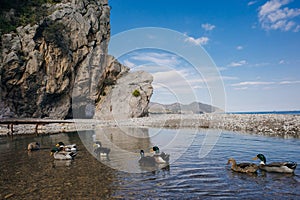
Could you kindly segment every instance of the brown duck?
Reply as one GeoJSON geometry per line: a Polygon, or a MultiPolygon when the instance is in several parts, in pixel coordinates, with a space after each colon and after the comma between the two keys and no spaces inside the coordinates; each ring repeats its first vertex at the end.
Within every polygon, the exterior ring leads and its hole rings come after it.
{"type": "Polygon", "coordinates": [[[235,160],[236,159],[231,158],[229,159],[227,164],[230,164],[231,162],[231,169],[236,172],[249,173],[254,173],[258,170],[258,166],[256,164],[252,163],[241,163],[237,164],[235,160]]]}

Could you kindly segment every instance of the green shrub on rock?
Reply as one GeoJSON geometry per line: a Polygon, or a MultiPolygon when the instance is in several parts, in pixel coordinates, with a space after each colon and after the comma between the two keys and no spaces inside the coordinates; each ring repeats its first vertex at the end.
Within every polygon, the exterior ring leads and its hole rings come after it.
{"type": "Polygon", "coordinates": [[[140,91],[136,89],[136,91],[135,89],[132,94],[135,98],[136,97],[140,96],[140,91]]]}

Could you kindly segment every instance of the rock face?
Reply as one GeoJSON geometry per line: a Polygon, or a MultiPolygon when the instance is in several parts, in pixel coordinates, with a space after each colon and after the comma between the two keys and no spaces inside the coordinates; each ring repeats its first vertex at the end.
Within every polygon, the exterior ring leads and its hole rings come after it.
{"type": "Polygon", "coordinates": [[[124,67],[111,57],[107,55],[108,44],[110,37],[110,9],[107,0],[63,0],[59,3],[55,4],[47,4],[47,8],[50,14],[37,24],[17,28],[17,32],[13,33],[2,35],[0,74],[1,87],[0,92],[1,96],[0,112],[4,110],[15,117],[29,117],[62,119],[74,116],[79,118],[90,117],[94,114],[96,104],[101,100],[101,95],[105,91],[107,86],[111,86],[121,74],[128,72],[128,68],[124,67]]]}
{"type": "Polygon", "coordinates": [[[148,104],[153,91],[152,83],[153,79],[152,75],[142,71],[134,72],[125,74],[118,79],[116,84],[110,88],[109,87],[105,97],[102,97],[102,101],[96,109],[95,119],[123,119],[130,118],[148,116],[148,104]]]}

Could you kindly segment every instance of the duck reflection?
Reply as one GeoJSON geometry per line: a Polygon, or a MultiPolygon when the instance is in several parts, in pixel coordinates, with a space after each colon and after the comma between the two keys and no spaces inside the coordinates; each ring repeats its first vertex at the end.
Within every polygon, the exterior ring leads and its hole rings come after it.
{"type": "Polygon", "coordinates": [[[140,172],[141,170],[139,166],[139,159],[140,159],[137,155],[140,149],[148,149],[152,146],[147,128],[117,127],[111,127],[105,128],[97,129],[93,131],[87,131],[80,135],[81,139],[85,146],[94,157],[101,161],[105,161],[104,163],[109,166],[115,169],[128,172],[140,172]]]}
{"type": "Polygon", "coordinates": [[[151,172],[153,174],[160,174],[161,172],[165,174],[165,173],[169,173],[170,171],[170,165],[162,164],[158,164],[154,166],[146,166],[140,165],[140,168],[141,172],[151,172]]]}
{"type": "Polygon", "coordinates": [[[272,173],[261,170],[260,171],[259,176],[267,178],[265,177],[267,177],[275,181],[278,180],[288,178],[294,177],[297,176],[293,173],[280,173],[272,172],[272,173]]]}
{"type": "Polygon", "coordinates": [[[53,163],[53,167],[52,165],[53,168],[60,167],[67,167],[71,166],[72,162],[72,160],[54,160],[53,163]]]}
{"type": "Polygon", "coordinates": [[[242,178],[250,177],[254,177],[252,178],[258,177],[258,173],[246,173],[236,172],[230,169],[227,169],[228,174],[230,178],[234,178],[238,177],[244,179],[242,178]]]}

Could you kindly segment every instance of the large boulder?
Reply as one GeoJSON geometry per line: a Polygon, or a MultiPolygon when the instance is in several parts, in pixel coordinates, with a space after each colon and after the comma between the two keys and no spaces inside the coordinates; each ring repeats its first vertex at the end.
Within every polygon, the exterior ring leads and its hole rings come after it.
{"type": "Polygon", "coordinates": [[[148,115],[148,106],[153,90],[152,84],[153,78],[149,73],[142,71],[137,71],[135,72],[127,73],[123,75],[117,80],[116,84],[110,87],[106,92],[105,97],[102,98],[102,102],[97,106],[96,110],[95,119],[108,119],[113,120],[125,119],[129,118],[142,117],[148,115]]]}

